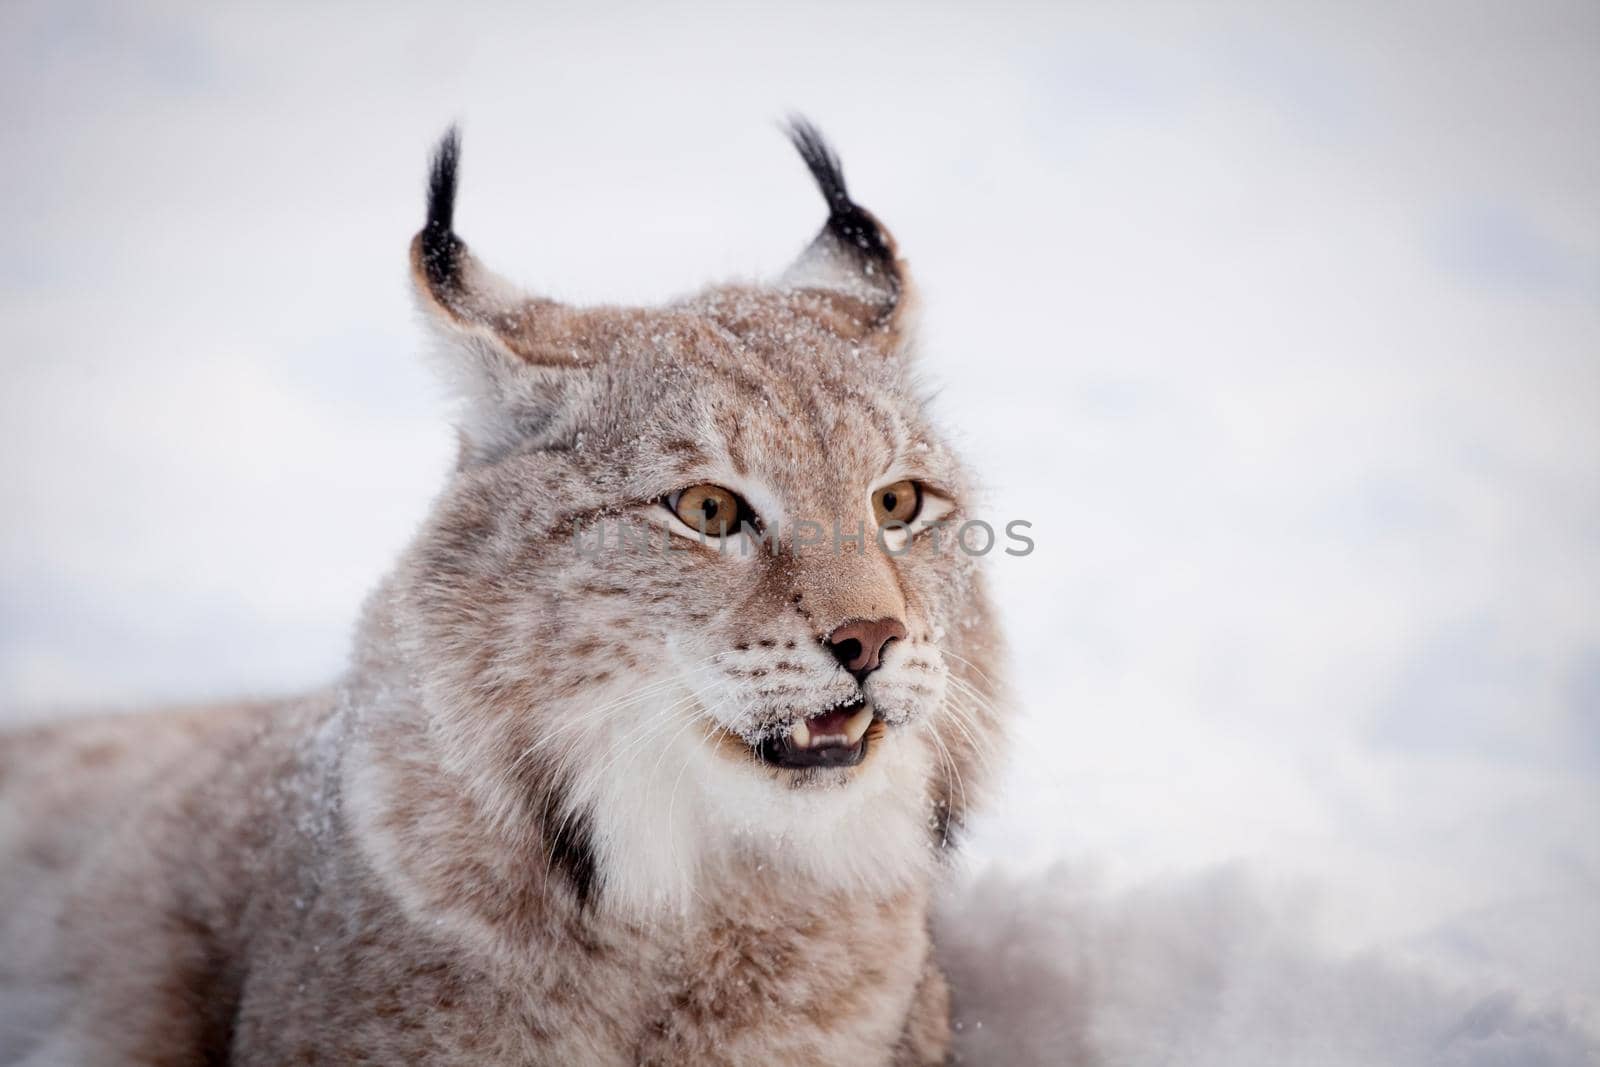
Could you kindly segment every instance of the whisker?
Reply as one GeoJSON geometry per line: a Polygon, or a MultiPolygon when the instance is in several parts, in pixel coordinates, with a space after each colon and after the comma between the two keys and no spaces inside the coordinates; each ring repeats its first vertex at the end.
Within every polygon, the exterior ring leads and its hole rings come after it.
{"type": "MultiPolygon", "coordinates": [[[[952,774],[961,794],[963,811],[967,804],[965,790],[958,770],[936,727],[930,722],[928,728],[929,734],[939,749],[946,769],[946,788],[950,786],[952,774]]],[[[948,796],[945,801],[946,809],[941,835],[941,847],[949,845],[949,824],[955,813],[950,810],[948,796]]]]}
{"type": "Polygon", "coordinates": [[[696,664],[680,675],[655,682],[602,705],[579,709],[579,713],[566,715],[543,724],[543,733],[519,754],[508,771],[508,775],[515,774],[525,760],[540,751],[562,742],[574,740],[597,719],[615,714],[648,701],[713,668],[713,661],[726,654],[718,653],[696,664]]]}
{"type": "MultiPolygon", "coordinates": [[[[685,761],[674,781],[669,797],[668,815],[667,820],[669,826],[672,824],[677,794],[683,775],[689,764],[685,761]]],[[[702,903],[708,903],[699,891],[695,879],[688,877],[685,881],[694,897],[702,903]]],[[[674,863],[677,864],[677,845],[675,836],[670,839],[670,855],[674,863]]],[[[716,725],[711,722],[702,738],[703,741],[709,740],[716,725]]]]}
{"type": "Polygon", "coordinates": [[[952,659],[965,666],[971,670],[992,687],[999,688],[998,683],[988,675],[975,663],[946,648],[940,647],[939,651],[942,656],[952,659]]]}
{"type": "Polygon", "coordinates": [[[978,740],[963,722],[960,706],[949,702],[946,707],[956,714],[951,714],[950,723],[960,731],[974,755],[980,760],[986,774],[991,768],[991,759],[992,753],[987,745],[978,740]]]}

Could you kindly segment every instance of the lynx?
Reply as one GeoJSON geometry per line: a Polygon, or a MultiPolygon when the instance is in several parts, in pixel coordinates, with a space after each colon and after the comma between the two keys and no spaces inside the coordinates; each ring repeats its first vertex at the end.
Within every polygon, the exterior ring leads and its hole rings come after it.
{"type": "Polygon", "coordinates": [[[776,283],[722,285],[659,308],[573,307],[521,294],[483,268],[453,230],[460,139],[451,129],[432,157],[425,222],[409,253],[419,305],[460,404],[458,462],[419,533],[365,605],[346,674],[330,689],[296,700],[79,721],[25,731],[0,742],[0,1062],[31,1064],[934,1064],[950,1055],[949,991],[930,950],[930,904],[1002,729],[1001,647],[976,560],[935,535],[970,514],[972,482],[928,418],[913,368],[913,285],[889,231],[848,195],[839,160],[813,127],[796,119],[789,133],[829,206],[823,230],[776,283]]]}

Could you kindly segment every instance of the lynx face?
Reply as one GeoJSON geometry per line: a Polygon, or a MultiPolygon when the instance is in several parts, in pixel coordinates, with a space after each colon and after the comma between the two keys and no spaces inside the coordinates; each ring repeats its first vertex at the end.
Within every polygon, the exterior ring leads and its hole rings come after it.
{"type": "Polygon", "coordinates": [[[976,615],[973,564],[939,523],[960,522],[969,487],[959,465],[926,420],[908,362],[909,283],[886,230],[847,197],[837,160],[809,127],[796,125],[795,140],[831,204],[828,224],[795,266],[773,287],[720,287],[657,309],[571,308],[520,295],[482,270],[450,228],[458,144],[448,135],[435,161],[428,224],[412,244],[414,276],[464,400],[459,468],[409,557],[399,589],[403,638],[457,772],[500,818],[544,825],[553,854],[599,882],[602,898],[682,902],[706,867],[760,854],[835,886],[893,882],[924,866],[949,809],[951,748],[967,750],[991,730],[980,665],[993,643],[962,632],[976,615]],[[952,665],[973,667],[965,701],[950,698],[952,665]]]}

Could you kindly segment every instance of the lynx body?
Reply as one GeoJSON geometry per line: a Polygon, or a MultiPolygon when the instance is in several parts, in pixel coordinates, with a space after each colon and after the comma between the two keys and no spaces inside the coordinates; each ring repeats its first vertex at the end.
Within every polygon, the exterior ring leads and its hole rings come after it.
{"type": "Polygon", "coordinates": [[[367,604],[346,675],[329,690],[300,700],[58,724],[0,740],[0,1064],[930,1064],[948,1056],[948,994],[928,941],[930,898],[999,735],[998,640],[974,561],[939,531],[968,513],[969,479],[927,418],[911,372],[912,286],[887,230],[848,197],[837,160],[811,128],[797,122],[793,138],[829,201],[827,226],[776,284],[723,286],[662,308],[574,308],[519,294],[483,269],[452,230],[458,150],[453,132],[434,158],[426,226],[411,245],[418,296],[461,404],[459,463],[420,533],[367,604]]]}

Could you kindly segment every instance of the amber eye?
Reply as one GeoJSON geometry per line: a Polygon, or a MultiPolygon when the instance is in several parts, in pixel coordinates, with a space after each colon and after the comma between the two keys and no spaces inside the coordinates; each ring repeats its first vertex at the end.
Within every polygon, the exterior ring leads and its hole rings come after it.
{"type": "Polygon", "coordinates": [[[700,484],[682,490],[667,499],[667,506],[690,528],[710,536],[727,536],[738,532],[742,518],[750,515],[749,509],[738,496],[727,489],[713,484],[700,484]]]}
{"type": "Polygon", "coordinates": [[[891,521],[908,524],[915,520],[921,508],[921,489],[919,484],[910,480],[903,480],[877,490],[873,495],[873,505],[876,522],[880,527],[891,521]]]}

